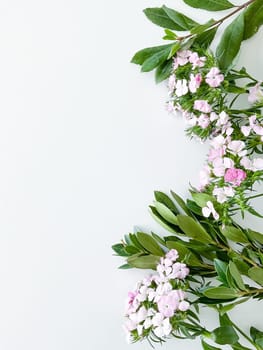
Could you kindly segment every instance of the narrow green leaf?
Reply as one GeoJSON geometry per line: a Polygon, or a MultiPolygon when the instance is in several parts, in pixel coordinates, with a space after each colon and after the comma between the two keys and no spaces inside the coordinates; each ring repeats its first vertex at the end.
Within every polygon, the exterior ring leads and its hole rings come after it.
{"type": "Polygon", "coordinates": [[[206,231],[200,224],[191,217],[183,215],[178,215],[177,218],[178,224],[182,231],[189,237],[193,238],[198,241],[200,242],[207,243],[212,243],[213,241],[209,234],[206,231]]]}
{"type": "Polygon", "coordinates": [[[155,270],[157,265],[159,262],[160,261],[160,257],[159,256],[147,255],[145,256],[133,256],[128,258],[127,260],[128,264],[134,267],[142,269],[151,269],[155,270]]]}
{"type": "Polygon", "coordinates": [[[205,296],[211,299],[218,299],[227,300],[236,298],[239,296],[238,292],[233,289],[221,286],[222,287],[213,287],[206,290],[203,293],[205,296]]]}
{"type": "Polygon", "coordinates": [[[228,1],[226,0],[183,0],[186,4],[192,7],[200,9],[204,9],[210,11],[219,11],[228,9],[234,7],[234,5],[228,1]]]}
{"type": "Polygon", "coordinates": [[[137,238],[140,244],[150,253],[157,256],[163,256],[164,254],[163,250],[160,247],[154,239],[153,237],[146,233],[140,232],[137,233],[137,238]]]}
{"type": "Polygon", "coordinates": [[[214,263],[215,269],[218,275],[218,280],[224,284],[226,286],[228,285],[226,277],[227,263],[224,262],[218,259],[214,259],[214,263]]]}
{"type": "Polygon", "coordinates": [[[222,227],[220,231],[224,236],[232,241],[242,243],[247,243],[249,242],[247,238],[241,229],[237,228],[233,226],[224,226],[226,227],[222,227]]]}
{"type": "Polygon", "coordinates": [[[118,269],[123,269],[124,270],[133,268],[132,267],[132,266],[128,264],[124,264],[120,266],[119,265],[118,269]]]}
{"type": "Polygon", "coordinates": [[[239,338],[236,332],[233,327],[229,326],[223,326],[217,328],[211,333],[212,337],[213,340],[218,344],[222,345],[229,344],[233,344],[237,342],[239,338]]]}
{"type": "Polygon", "coordinates": [[[131,63],[141,65],[149,58],[155,54],[158,53],[168,50],[170,50],[173,44],[166,44],[168,45],[163,45],[152,47],[146,48],[139,51],[135,54],[131,60],[131,63]]]}
{"type": "Polygon", "coordinates": [[[213,204],[215,201],[215,197],[212,196],[205,193],[193,192],[191,194],[193,199],[198,206],[202,208],[206,206],[208,201],[211,201],[213,204]]]}
{"type": "Polygon", "coordinates": [[[157,222],[164,228],[168,231],[174,234],[178,234],[176,230],[173,226],[173,225],[166,221],[158,212],[155,207],[151,206],[150,207],[150,212],[155,221],[157,222]]]}
{"type": "Polygon", "coordinates": [[[123,244],[119,243],[120,244],[116,244],[112,246],[113,251],[119,256],[125,257],[130,255],[127,253],[123,244]]]}
{"type": "MultiPolygon", "coordinates": [[[[162,8],[169,18],[175,23],[184,31],[190,30],[193,27],[198,25],[198,23],[193,20],[185,15],[172,9],[167,7],[164,5],[163,4],[162,8]]],[[[181,30],[180,29],[176,29],[179,30],[181,30]]]]}
{"type": "Polygon", "coordinates": [[[204,32],[209,28],[215,23],[215,20],[214,19],[210,19],[209,21],[204,24],[198,25],[197,26],[192,28],[191,31],[192,34],[200,34],[204,32]]]}
{"type": "Polygon", "coordinates": [[[244,35],[243,39],[245,40],[253,36],[259,29],[259,28],[263,23],[263,4],[262,0],[256,0],[249,6],[245,12],[244,16],[245,22],[244,35]]]}
{"type": "Polygon", "coordinates": [[[230,261],[229,264],[229,270],[231,274],[231,275],[235,282],[237,286],[240,290],[246,290],[246,288],[242,279],[241,275],[238,270],[234,262],[230,261]]]}
{"type": "Polygon", "coordinates": [[[162,203],[155,201],[157,202],[154,202],[155,207],[159,214],[167,221],[175,225],[179,225],[178,224],[177,216],[168,208],[162,203]]]}
{"type": "Polygon", "coordinates": [[[222,350],[218,348],[210,345],[208,344],[203,340],[202,341],[202,345],[204,350],[222,350]]]}
{"type": "Polygon", "coordinates": [[[263,286],[263,268],[257,267],[253,267],[249,269],[248,274],[248,275],[252,280],[256,282],[262,286],[263,286]]]}
{"type": "Polygon", "coordinates": [[[181,208],[187,215],[191,215],[191,213],[187,206],[186,205],[183,199],[177,194],[171,190],[171,194],[181,208]]]}
{"type": "Polygon", "coordinates": [[[250,229],[248,229],[247,232],[248,236],[252,241],[256,240],[258,242],[263,245],[263,234],[252,230],[250,229]]]}
{"type": "Polygon", "coordinates": [[[218,60],[221,69],[226,70],[231,67],[234,59],[238,53],[240,49],[241,43],[243,39],[244,27],[244,16],[245,15],[241,14],[226,28],[222,36],[219,44],[216,50],[216,56],[218,60]]]}
{"type": "Polygon", "coordinates": [[[159,202],[163,204],[172,211],[176,214],[178,214],[179,213],[177,208],[176,207],[174,203],[165,193],[158,191],[154,191],[154,196],[157,202],[159,202]]]}

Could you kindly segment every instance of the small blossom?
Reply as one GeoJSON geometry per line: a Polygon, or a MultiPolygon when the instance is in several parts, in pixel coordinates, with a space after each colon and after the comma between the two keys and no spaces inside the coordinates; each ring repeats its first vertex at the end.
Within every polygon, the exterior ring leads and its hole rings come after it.
{"type": "Polygon", "coordinates": [[[201,189],[205,188],[210,182],[211,176],[211,171],[209,167],[208,166],[204,166],[204,168],[200,171],[199,176],[199,178],[201,189]]]}
{"type": "Polygon", "coordinates": [[[179,258],[179,255],[177,251],[178,250],[172,249],[170,251],[166,253],[166,258],[167,258],[174,262],[175,261],[179,258]]]}
{"type": "Polygon", "coordinates": [[[178,308],[179,310],[185,312],[183,311],[187,311],[190,307],[190,306],[189,302],[188,302],[184,300],[185,301],[181,301],[179,304],[178,308]]]}
{"type": "Polygon", "coordinates": [[[190,75],[189,88],[189,89],[191,93],[196,93],[196,92],[200,86],[202,81],[202,77],[200,73],[196,74],[197,75],[192,74],[190,75]]]}
{"type": "Polygon", "coordinates": [[[254,103],[263,101],[263,92],[260,87],[261,83],[257,83],[257,84],[249,89],[248,101],[251,103],[254,103]]]}
{"type": "Polygon", "coordinates": [[[174,91],[176,84],[176,76],[173,74],[169,77],[168,82],[169,93],[172,93],[174,91]]]}
{"type": "Polygon", "coordinates": [[[207,101],[205,100],[195,100],[194,105],[194,109],[195,109],[201,112],[206,113],[210,113],[211,111],[211,107],[207,101]]]}
{"type": "Polygon", "coordinates": [[[210,122],[209,117],[205,114],[202,113],[199,117],[197,121],[198,125],[203,129],[207,128],[209,126],[210,122]]]}
{"type": "Polygon", "coordinates": [[[217,220],[219,219],[219,215],[216,211],[212,202],[210,201],[206,202],[207,206],[202,208],[202,212],[204,217],[209,217],[212,213],[212,215],[216,221],[217,220]]]}
{"type": "Polygon", "coordinates": [[[222,203],[226,202],[228,198],[229,197],[233,197],[235,193],[232,187],[222,187],[224,188],[215,187],[213,191],[213,195],[215,195],[217,199],[217,202],[222,203]]]}
{"type": "Polygon", "coordinates": [[[232,154],[237,155],[241,157],[245,156],[247,152],[245,148],[247,147],[243,141],[235,140],[233,141],[232,141],[228,144],[228,148],[231,152],[232,154]]]}
{"type": "Polygon", "coordinates": [[[197,67],[203,67],[205,65],[206,57],[199,57],[198,53],[194,52],[190,55],[189,60],[189,62],[192,63],[193,67],[194,70],[197,67]]]}
{"type": "Polygon", "coordinates": [[[211,87],[215,87],[213,88],[220,86],[221,84],[224,80],[224,75],[222,74],[220,74],[220,70],[216,67],[213,67],[206,76],[205,82],[211,87]]]}
{"type": "Polygon", "coordinates": [[[188,92],[188,88],[186,79],[182,79],[184,80],[177,80],[176,84],[176,88],[175,93],[177,97],[180,97],[187,94],[188,92]]]}
{"type": "Polygon", "coordinates": [[[235,186],[239,186],[241,183],[247,176],[245,171],[241,169],[232,168],[228,168],[226,172],[224,178],[225,181],[228,182],[232,183],[235,186]]]}

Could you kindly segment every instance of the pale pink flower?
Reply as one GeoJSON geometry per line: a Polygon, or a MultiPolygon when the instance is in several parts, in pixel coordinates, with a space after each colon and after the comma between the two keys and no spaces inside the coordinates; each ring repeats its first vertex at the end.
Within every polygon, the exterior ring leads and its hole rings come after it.
{"type": "Polygon", "coordinates": [[[209,217],[212,213],[212,215],[216,221],[217,220],[219,219],[219,215],[216,211],[212,202],[210,201],[209,200],[206,204],[206,205],[207,206],[202,208],[202,212],[204,217],[209,217]]]}
{"type": "Polygon", "coordinates": [[[167,258],[174,262],[175,261],[179,258],[179,255],[177,251],[178,250],[173,249],[169,250],[166,254],[166,258],[167,258]]]}
{"type": "Polygon", "coordinates": [[[218,149],[224,146],[226,142],[226,140],[223,135],[219,135],[215,137],[211,140],[210,144],[214,149],[218,149]]]}
{"type": "Polygon", "coordinates": [[[245,171],[241,169],[234,168],[231,168],[227,169],[225,174],[224,177],[225,182],[229,182],[233,184],[234,186],[238,186],[244,181],[247,176],[245,171]]]}
{"type": "Polygon", "coordinates": [[[169,77],[168,82],[168,88],[170,93],[172,93],[174,91],[176,84],[176,76],[173,74],[169,77]]]}
{"type": "Polygon", "coordinates": [[[250,159],[247,157],[243,157],[240,162],[241,165],[247,170],[252,170],[253,166],[252,168],[252,163],[250,159]]]}
{"type": "Polygon", "coordinates": [[[195,109],[201,112],[206,113],[210,113],[212,109],[208,102],[205,100],[195,100],[194,105],[194,109],[195,109]]]}
{"type": "Polygon", "coordinates": [[[181,50],[177,51],[177,61],[180,66],[182,66],[189,62],[189,59],[188,59],[192,53],[190,50],[181,50]]]}
{"type": "Polygon", "coordinates": [[[225,167],[224,163],[223,158],[218,158],[214,159],[212,163],[213,167],[213,172],[215,176],[219,177],[224,176],[225,172],[225,167]]]}
{"type": "Polygon", "coordinates": [[[254,171],[263,170],[263,158],[255,158],[253,161],[253,169],[254,171]]]}
{"type": "Polygon", "coordinates": [[[211,112],[210,115],[210,121],[212,122],[218,119],[218,115],[214,112],[211,112]]]}
{"type": "Polygon", "coordinates": [[[199,180],[201,188],[202,189],[206,187],[210,182],[211,175],[210,177],[211,172],[210,168],[208,166],[204,166],[204,168],[200,171],[199,176],[199,180]]]}
{"type": "Polygon", "coordinates": [[[217,120],[216,126],[222,126],[227,124],[229,120],[229,117],[227,113],[223,111],[219,114],[218,118],[218,122],[217,120]]]}
{"type": "Polygon", "coordinates": [[[170,323],[169,318],[165,318],[165,320],[162,315],[156,316],[160,314],[156,314],[156,315],[153,319],[153,325],[158,327],[153,329],[153,330],[157,337],[161,338],[165,336],[168,336],[172,331],[172,327],[170,323]],[[157,316],[158,317],[158,321],[157,318],[157,316]]]}
{"type": "Polygon", "coordinates": [[[256,122],[256,116],[254,115],[249,118],[249,126],[243,126],[241,127],[241,131],[243,134],[243,135],[247,137],[250,133],[252,129],[253,130],[257,127],[256,122]]]}
{"type": "Polygon", "coordinates": [[[202,81],[202,77],[200,73],[196,74],[197,75],[192,74],[190,75],[189,88],[190,92],[192,93],[196,93],[197,89],[199,88],[202,81]]]}
{"type": "Polygon", "coordinates": [[[165,317],[172,317],[174,314],[179,305],[179,301],[172,292],[167,295],[163,296],[162,296],[158,302],[158,311],[165,317]]]}
{"type": "Polygon", "coordinates": [[[190,308],[190,306],[189,302],[188,302],[184,300],[180,302],[178,308],[178,310],[185,312],[186,311],[190,308]]]}
{"type": "Polygon", "coordinates": [[[177,97],[180,97],[187,94],[188,92],[187,80],[185,79],[181,80],[177,80],[176,84],[176,88],[175,93],[177,97]]]}
{"type": "Polygon", "coordinates": [[[232,154],[237,155],[241,157],[245,156],[247,153],[246,146],[244,142],[243,141],[235,140],[233,141],[232,141],[228,144],[228,148],[231,152],[232,154]]]}
{"type": "Polygon", "coordinates": [[[213,196],[214,194],[217,198],[217,202],[222,203],[224,203],[227,199],[229,197],[233,197],[235,193],[232,187],[222,187],[224,188],[215,187],[213,191],[213,196]]]}
{"type": "Polygon", "coordinates": [[[262,136],[263,136],[263,127],[258,125],[254,126],[254,129],[253,129],[256,134],[262,136]]]}
{"type": "Polygon", "coordinates": [[[184,279],[189,273],[190,272],[188,267],[185,264],[181,263],[178,262],[178,263],[173,264],[173,270],[171,278],[184,279]]]}
{"type": "Polygon", "coordinates": [[[248,101],[251,103],[261,102],[263,99],[263,92],[260,87],[261,83],[259,82],[254,86],[249,89],[248,101]]]}
{"type": "Polygon", "coordinates": [[[192,63],[193,67],[194,70],[197,67],[203,67],[205,65],[206,57],[199,57],[198,53],[194,52],[190,55],[189,60],[189,62],[192,63]]]}
{"type": "Polygon", "coordinates": [[[224,75],[222,74],[220,74],[220,70],[216,67],[213,67],[206,76],[206,80],[205,80],[207,84],[211,87],[217,87],[221,85],[221,84],[224,80],[224,75]]]}
{"type": "Polygon", "coordinates": [[[171,101],[170,101],[166,103],[166,109],[168,113],[174,113],[176,109],[175,108],[174,103],[171,101]]]}
{"type": "Polygon", "coordinates": [[[197,121],[198,125],[203,129],[207,128],[209,126],[210,122],[209,117],[205,114],[202,113],[199,117],[197,121]]]}
{"type": "Polygon", "coordinates": [[[213,149],[215,148],[210,148],[209,152],[208,159],[210,162],[213,161],[218,158],[222,158],[225,154],[225,150],[224,147],[219,147],[221,148],[213,149]]]}

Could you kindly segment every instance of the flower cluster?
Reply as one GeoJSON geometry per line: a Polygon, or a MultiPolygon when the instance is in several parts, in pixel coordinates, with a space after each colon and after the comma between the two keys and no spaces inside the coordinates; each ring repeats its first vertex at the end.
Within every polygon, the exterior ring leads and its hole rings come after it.
{"type": "Polygon", "coordinates": [[[126,322],[124,326],[127,336],[128,342],[133,342],[147,338],[153,339],[161,341],[178,329],[178,326],[181,321],[187,318],[187,311],[190,305],[186,298],[185,290],[187,286],[184,280],[189,273],[188,267],[184,264],[177,261],[178,257],[178,252],[172,248],[160,261],[157,267],[157,274],[149,276],[138,283],[134,291],[129,292],[126,308],[126,322]]]}

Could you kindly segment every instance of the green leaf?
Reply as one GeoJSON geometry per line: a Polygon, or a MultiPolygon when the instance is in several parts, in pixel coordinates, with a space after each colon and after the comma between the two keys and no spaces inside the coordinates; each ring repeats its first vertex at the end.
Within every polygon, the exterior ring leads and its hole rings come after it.
{"type": "Polygon", "coordinates": [[[240,273],[244,275],[248,275],[248,271],[250,267],[249,265],[240,258],[233,258],[233,261],[236,265],[240,273]]]}
{"type": "Polygon", "coordinates": [[[213,40],[216,34],[218,27],[217,27],[210,29],[196,36],[195,41],[194,39],[194,44],[195,44],[200,47],[204,49],[206,49],[209,47],[213,40]]]}
{"type": "Polygon", "coordinates": [[[247,210],[248,212],[257,217],[262,218],[263,218],[263,215],[262,215],[255,210],[254,208],[250,207],[248,207],[247,210]]]}
{"type": "Polygon", "coordinates": [[[263,347],[263,332],[261,331],[260,331],[254,327],[251,327],[250,329],[250,333],[251,337],[256,344],[262,347],[263,347]]]}
{"type": "Polygon", "coordinates": [[[181,43],[180,42],[176,42],[172,47],[169,53],[168,58],[168,59],[172,58],[175,54],[180,48],[181,47],[181,43]]]}
{"type": "Polygon", "coordinates": [[[218,348],[210,345],[208,344],[203,340],[202,341],[202,345],[204,350],[222,350],[218,348]]]}
{"type": "Polygon", "coordinates": [[[155,270],[158,263],[159,263],[160,259],[160,257],[159,256],[147,255],[145,256],[133,256],[128,258],[127,260],[128,264],[134,267],[142,269],[151,269],[155,270]]]}
{"type": "Polygon", "coordinates": [[[231,66],[234,59],[238,53],[240,49],[241,43],[243,39],[244,25],[244,16],[245,15],[241,14],[226,28],[217,47],[216,52],[216,56],[218,60],[221,69],[226,70],[231,66]]]}
{"type": "Polygon", "coordinates": [[[118,269],[123,269],[124,270],[133,268],[132,267],[132,266],[128,264],[124,264],[120,266],[119,265],[118,269]]]}
{"type": "Polygon", "coordinates": [[[213,203],[215,202],[215,198],[212,196],[205,193],[201,193],[193,192],[191,194],[193,199],[198,206],[202,208],[206,206],[208,201],[211,201],[213,203]]]}
{"type": "Polygon", "coordinates": [[[157,68],[155,72],[155,79],[156,83],[159,83],[167,79],[171,74],[172,70],[173,61],[172,59],[168,59],[168,60],[164,62],[160,65],[157,68]]]}
{"type": "Polygon", "coordinates": [[[229,270],[231,274],[231,275],[235,282],[237,286],[240,290],[246,290],[246,288],[242,279],[241,275],[238,270],[234,262],[230,261],[229,264],[229,270]]]}
{"type": "Polygon", "coordinates": [[[249,300],[249,296],[248,298],[243,298],[240,300],[236,302],[229,304],[223,305],[220,309],[220,315],[224,315],[227,312],[231,311],[236,306],[249,300]]]}
{"type": "Polygon", "coordinates": [[[155,220],[157,222],[164,228],[168,231],[175,234],[176,233],[177,235],[177,233],[176,229],[159,214],[155,207],[151,206],[150,207],[150,212],[152,216],[155,220]]]}
{"type": "Polygon", "coordinates": [[[113,251],[119,256],[125,257],[130,255],[127,253],[123,244],[119,243],[120,244],[116,244],[112,246],[113,251]]]}
{"type": "Polygon", "coordinates": [[[176,29],[180,31],[181,30],[185,31],[189,30],[195,26],[199,24],[190,18],[186,16],[185,15],[163,5],[162,8],[169,18],[181,28],[182,29],[176,29]]]}
{"type": "Polygon", "coordinates": [[[182,231],[189,237],[193,238],[198,241],[204,243],[212,243],[213,241],[209,234],[208,234],[202,226],[191,217],[183,215],[178,215],[177,218],[178,224],[182,231]]]}
{"type": "Polygon", "coordinates": [[[214,259],[214,263],[215,269],[218,275],[218,280],[222,282],[223,284],[227,286],[228,285],[226,277],[227,263],[224,262],[218,259],[214,259]]]}
{"type": "Polygon", "coordinates": [[[234,5],[228,1],[226,0],[183,0],[186,4],[192,7],[200,9],[204,9],[210,11],[219,11],[228,9],[234,7],[234,5]]]}
{"type": "Polygon", "coordinates": [[[177,214],[179,213],[177,208],[176,207],[174,203],[165,193],[158,191],[154,191],[154,196],[157,202],[164,204],[164,205],[172,211],[177,214]]]}
{"type": "Polygon", "coordinates": [[[175,249],[177,250],[179,255],[180,261],[184,260],[188,265],[193,266],[203,266],[203,265],[196,255],[192,253],[189,249],[184,246],[183,243],[172,241],[168,241],[167,240],[166,245],[169,249],[175,249]]]}
{"type": "Polygon", "coordinates": [[[186,205],[184,201],[179,195],[172,191],[171,190],[171,194],[181,208],[186,214],[191,215],[191,213],[187,206],[186,205]]]}
{"type": "Polygon", "coordinates": [[[158,53],[168,50],[170,50],[173,44],[166,44],[168,45],[163,45],[152,47],[146,48],[139,51],[135,54],[131,60],[131,63],[141,65],[149,58],[155,54],[158,53]]]}
{"type": "Polygon", "coordinates": [[[202,33],[212,26],[215,22],[215,20],[214,19],[210,19],[209,21],[204,24],[198,25],[197,26],[192,28],[191,31],[192,34],[200,34],[202,33]]]}
{"type": "Polygon", "coordinates": [[[160,247],[154,239],[153,237],[148,234],[142,232],[138,232],[137,234],[137,238],[140,244],[150,253],[157,256],[163,256],[164,254],[163,250],[160,247]]]}
{"type": "Polygon", "coordinates": [[[213,287],[206,290],[203,293],[205,296],[211,299],[218,299],[227,300],[231,299],[236,298],[239,296],[238,292],[233,289],[221,286],[222,287],[213,287]]]}
{"type": "Polygon", "coordinates": [[[148,72],[154,69],[165,62],[167,59],[170,52],[170,48],[168,48],[160,52],[158,52],[146,59],[142,65],[141,70],[143,72],[148,72]]]}
{"type": "Polygon", "coordinates": [[[237,342],[239,338],[236,332],[233,327],[229,326],[223,326],[217,328],[211,333],[212,337],[213,340],[218,344],[222,345],[229,344],[233,344],[237,342]]]}
{"type": "Polygon", "coordinates": [[[163,8],[159,8],[155,7],[157,8],[147,8],[143,11],[146,16],[150,21],[159,26],[164,28],[180,31],[185,29],[183,28],[171,19],[164,10],[163,8]]]}
{"type": "Polygon", "coordinates": [[[263,245],[263,234],[260,233],[252,230],[250,229],[248,229],[247,232],[248,236],[252,241],[256,240],[258,242],[263,245]]]}
{"type": "Polygon", "coordinates": [[[249,348],[245,347],[239,343],[234,343],[236,344],[232,344],[231,346],[233,350],[252,350],[249,348]]]}
{"type": "Polygon", "coordinates": [[[241,229],[237,228],[233,226],[225,226],[220,229],[221,232],[224,236],[232,241],[242,243],[247,243],[249,242],[247,238],[241,229]]]}
{"type": "Polygon", "coordinates": [[[168,208],[162,203],[158,202],[154,202],[155,207],[158,212],[164,219],[170,223],[175,224],[173,225],[178,225],[178,223],[177,216],[168,208]]]}
{"type": "Polygon", "coordinates": [[[256,282],[262,286],[263,286],[263,268],[257,267],[253,267],[249,269],[248,274],[248,275],[252,280],[256,282]]]}
{"type": "Polygon", "coordinates": [[[260,26],[263,24],[263,4],[262,0],[257,0],[251,4],[247,9],[244,14],[245,26],[244,31],[244,35],[243,39],[245,40],[253,36],[258,31],[260,26]]]}

